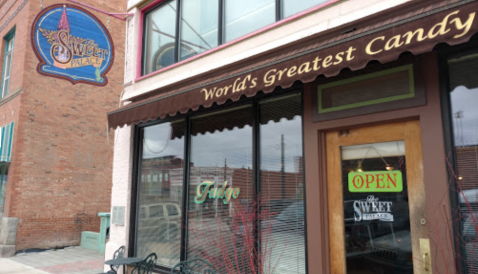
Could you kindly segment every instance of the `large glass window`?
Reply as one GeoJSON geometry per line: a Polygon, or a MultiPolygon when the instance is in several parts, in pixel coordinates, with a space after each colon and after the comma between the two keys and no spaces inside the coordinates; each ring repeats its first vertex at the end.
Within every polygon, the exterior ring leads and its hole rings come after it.
{"type": "MultiPolygon", "coordinates": [[[[461,235],[456,235],[458,249],[461,249],[465,254],[461,256],[457,256],[462,262],[468,272],[462,273],[478,273],[478,240],[476,236],[478,232],[478,117],[478,79],[476,76],[478,73],[478,54],[472,54],[449,59],[448,62],[450,79],[450,91],[451,114],[454,142],[454,149],[456,168],[451,175],[456,184],[451,186],[457,194],[460,205],[457,213],[458,219],[461,223],[461,235]]],[[[453,161],[450,157],[448,162],[453,163],[453,161]]]]}
{"type": "Polygon", "coordinates": [[[146,74],[170,65],[176,62],[175,57],[175,46],[176,24],[170,22],[176,21],[177,13],[176,11],[177,7],[177,0],[173,0],[148,13],[145,17],[144,27],[145,31],[144,40],[144,55],[143,69],[146,74]]]}
{"type": "Polygon", "coordinates": [[[181,27],[181,45],[180,60],[186,59],[194,55],[218,46],[218,5],[219,1],[215,0],[184,0],[180,3],[182,4],[180,25],[181,27]]]}
{"type": "Polygon", "coordinates": [[[241,1],[225,1],[225,42],[228,42],[249,33],[275,22],[275,0],[245,0],[241,1]]]}
{"type": "Polygon", "coordinates": [[[213,264],[220,273],[253,273],[252,268],[258,268],[262,274],[274,269],[275,273],[284,274],[305,273],[306,266],[305,243],[305,213],[302,141],[302,101],[300,93],[285,96],[251,100],[249,104],[223,108],[201,114],[188,115],[182,120],[141,127],[142,139],[139,162],[137,219],[135,239],[136,256],[145,256],[154,251],[158,256],[158,265],[168,268],[180,261],[201,258],[213,264]],[[162,180],[148,180],[158,174],[163,174],[162,180]],[[185,183],[187,191],[182,191],[185,183]],[[189,174],[185,179],[182,174],[189,174]]]}
{"type": "Polygon", "coordinates": [[[236,244],[231,240],[238,236],[232,220],[242,204],[245,210],[250,203],[253,196],[253,184],[252,129],[251,125],[252,109],[249,105],[229,111],[192,118],[191,154],[189,194],[191,198],[189,205],[188,259],[207,256],[224,274],[229,263],[223,260],[223,252],[235,257],[239,251],[236,244]],[[223,198],[207,196],[204,201],[198,201],[199,192],[207,187],[198,185],[210,182],[209,190],[217,189],[227,193],[220,194],[223,198]],[[228,190],[240,189],[240,193],[235,198],[227,194],[228,190]]]}
{"type": "Polygon", "coordinates": [[[1,98],[2,98],[8,95],[9,91],[11,73],[12,59],[14,44],[14,33],[9,33],[5,38],[5,50],[4,61],[3,70],[2,85],[1,98]]]}
{"type": "MultiPolygon", "coordinates": [[[[271,255],[266,258],[276,269],[275,273],[283,274],[294,273],[305,273],[306,268],[305,261],[305,240],[304,234],[305,230],[304,199],[304,182],[302,148],[302,111],[300,94],[282,98],[267,100],[260,104],[260,115],[261,119],[260,132],[260,145],[261,149],[260,168],[260,179],[261,195],[267,199],[267,205],[264,205],[265,214],[262,214],[263,218],[273,220],[272,226],[264,228],[271,230],[262,234],[261,244],[263,249],[271,255]]],[[[267,223],[267,219],[262,221],[267,223]]]]}
{"type": "Polygon", "coordinates": [[[145,75],[208,50],[222,44],[233,40],[309,8],[331,0],[307,0],[301,1],[279,0],[171,0],[162,2],[157,6],[145,13],[144,20],[144,34],[142,74],[145,75]]]}
{"type": "Polygon", "coordinates": [[[138,208],[139,212],[137,221],[136,254],[141,257],[145,257],[154,251],[158,256],[158,264],[167,267],[172,267],[180,261],[181,210],[183,194],[184,142],[184,134],[185,124],[183,120],[173,122],[163,123],[142,129],[142,155],[140,165],[140,181],[138,187],[138,208]],[[151,180],[163,173],[170,174],[170,180],[151,180]]]}

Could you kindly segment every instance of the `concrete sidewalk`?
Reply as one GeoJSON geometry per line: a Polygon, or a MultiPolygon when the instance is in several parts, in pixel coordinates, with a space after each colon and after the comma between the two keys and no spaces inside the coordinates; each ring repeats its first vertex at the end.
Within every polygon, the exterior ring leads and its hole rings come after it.
{"type": "Polygon", "coordinates": [[[49,250],[31,253],[20,253],[10,258],[0,259],[0,274],[86,274],[95,274],[103,272],[104,262],[104,254],[79,247],[66,247],[68,248],[56,250],[49,250]]]}

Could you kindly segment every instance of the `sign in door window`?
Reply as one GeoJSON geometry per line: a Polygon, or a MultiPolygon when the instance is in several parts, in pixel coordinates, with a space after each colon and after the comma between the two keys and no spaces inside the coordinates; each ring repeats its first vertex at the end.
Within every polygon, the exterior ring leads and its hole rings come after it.
{"type": "Polygon", "coordinates": [[[406,174],[406,168],[405,145],[403,141],[391,142],[342,147],[342,173],[344,208],[346,264],[347,273],[399,273],[404,274],[413,273],[412,250],[406,174]]]}

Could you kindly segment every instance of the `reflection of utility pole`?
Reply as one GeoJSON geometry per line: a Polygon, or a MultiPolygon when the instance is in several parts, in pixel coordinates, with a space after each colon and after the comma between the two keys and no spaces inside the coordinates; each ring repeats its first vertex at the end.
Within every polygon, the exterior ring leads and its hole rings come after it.
{"type": "Polygon", "coordinates": [[[225,157],[224,166],[224,178],[223,182],[225,182],[227,179],[227,160],[225,157]]]}
{"type": "Polygon", "coordinates": [[[462,112],[461,110],[454,113],[454,117],[456,120],[456,124],[455,122],[456,127],[455,131],[455,136],[456,140],[462,141],[461,142],[460,146],[465,146],[464,134],[463,133],[462,119],[464,118],[463,111],[462,112]]]}
{"type": "Polygon", "coordinates": [[[285,135],[281,134],[281,168],[282,186],[282,199],[285,199],[285,170],[284,155],[285,149],[284,136],[285,135]]]}

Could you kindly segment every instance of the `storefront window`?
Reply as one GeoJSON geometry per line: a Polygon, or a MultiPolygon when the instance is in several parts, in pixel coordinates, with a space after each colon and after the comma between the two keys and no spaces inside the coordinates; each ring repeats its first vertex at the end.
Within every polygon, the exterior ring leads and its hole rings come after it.
{"type": "Polygon", "coordinates": [[[262,197],[266,199],[263,210],[263,223],[273,220],[271,227],[263,226],[266,231],[261,234],[262,251],[268,253],[266,256],[267,260],[266,264],[270,264],[275,267],[275,273],[283,274],[294,273],[305,273],[306,269],[305,260],[305,227],[303,179],[302,128],[301,95],[294,95],[283,98],[267,100],[260,104],[260,115],[261,119],[260,136],[261,157],[260,162],[260,184],[262,197]]]}
{"type": "MultiPolygon", "coordinates": [[[[478,111],[477,107],[478,103],[478,64],[478,54],[471,54],[448,60],[451,92],[450,91],[451,114],[454,142],[454,146],[456,169],[452,176],[456,183],[456,187],[452,189],[457,192],[460,205],[458,214],[462,225],[462,233],[461,237],[456,237],[459,248],[464,250],[465,254],[461,258],[469,273],[478,273],[478,242],[476,237],[478,226],[476,222],[478,215],[478,111]]],[[[453,162],[451,158],[449,162],[453,162]]]]}
{"type": "Polygon", "coordinates": [[[154,251],[158,256],[158,265],[169,268],[182,260],[205,259],[215,266],[220,273],[252,273],[258,268],[262,274],[272,270],[279,274],[306,273],[305,230],[305,204],[302,144],[302,94],[292,93],[292,95],[265,99],[256,99],[242,105],[229,107],[201,114],[188,115],[182,120],[157,124],[140,128],[141,142],[138,195],[136,241],[136,256],[145,256],[154,251]],[[183,193],[185,183],[187,191],[183,193]]]}
{"type": "Polygon", "coordinates": [[[188,258],[208,257],[220,269],[224,270],[228,263],[222,259],[224,253],[230,254],[231,258],[241,252],[238,247],[239,242],[231,240],[241,236],[237,234],[237,224],[232,223],[233,216],[240,214],[239,210],[247,210],[253,196],[253,183],[252,170],[253,166],[252,147],[252,109],[250,105],[224,112],[196,117],[191,120],[191,153],[189,193],[190,197],[198,198],[198,185],[208,181],[213,183],[209,189],[227,190],[240,189],[239,195],[235,196],[224,194],[224,198],[213,198],[209,196],[202,202],[190,200],[189,209],[188,258]]]}
{"type": "Polygon", "coordinates": [[[154,251],[158,256],[158,264],[168,267],[172,267],[180,261],[181,223],[181,217],[184,159],[184,133],[185,125],[184,120],[174,121],[144,128],[142,142],[142,156],[140,166],[140,181],[138,187],[138,211],[136,246],[137,256],[145,257],[154,251]],[[156,180],[165,172],[171,174],[171,180],[156,180]]]}

